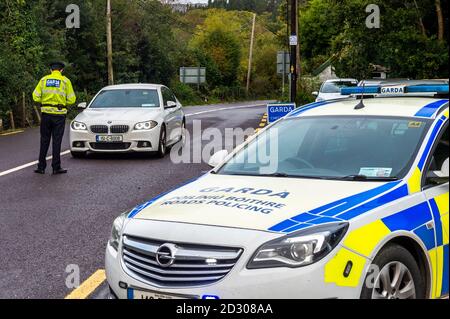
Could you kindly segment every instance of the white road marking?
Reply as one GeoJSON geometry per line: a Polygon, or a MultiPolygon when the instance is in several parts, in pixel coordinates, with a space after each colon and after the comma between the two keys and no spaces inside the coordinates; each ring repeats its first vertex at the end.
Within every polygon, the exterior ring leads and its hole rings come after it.
{"type": "Polygon", "coordinates": [[[189,114],[186,114],[186,117],[189,117],[202,114],[214,112],[226,110],[240,109],[245,108],[257,107],[264,106],[264,104],[256,104],[254,105],[249,105],[236,107],[232,107],[222,108],[205,111],[198,112],[189,114]]]}
{"type": "MultiPolygon", "coordinates": [[[[38,164],[38,161],[34,161],[17,167],[6,171],[0,172],[0,177],[7,175],[12,173],[38,164]]],[[[70,153],[70,150],[68,150],[63,152],[62,151],[61,156],[62,156],[66,155],[70,153]]],[[[50,160],[51,160],[53,156],[49,156],[45,159],[50,160]]]]}
{"type": "MultiPolygon", "coordinates": [[[[236,107],[231,107],[221,108],[205,111],[198,112],[189,114],[186,114],[186,117],[190,117],[192,116],[221,111],[233,109],[238,109],[254,107],[264,106],[264,104],[257,104],[253,105],[249,105],[236,107]]],[[[38,161],[34,161],[29,163],[1,172],[0,173],[0,177],[13,173],[18,171],[38,164],[38,161]]],[[[61,157],[70,153],[70,149],[65,151],[61,153],[61,157]]],[[[52,159],[52,156],[50,156],[45,159],[49,160],[52,159]]]]}

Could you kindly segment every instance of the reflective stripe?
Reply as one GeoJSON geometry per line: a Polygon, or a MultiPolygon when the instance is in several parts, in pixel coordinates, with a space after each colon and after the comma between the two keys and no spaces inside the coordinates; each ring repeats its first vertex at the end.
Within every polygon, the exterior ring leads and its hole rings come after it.
{"type": "Polygon", "coordinates": [[[41,111],[42,113],[53,114],[67,114],[67,110],[68,109],[64,108],[60,110],[56,107],[52,107],[46,106],[45,107],[41,107],[41,111]]]}
{"type": "Polygon", "coordinates": [[[37,97],[41,97],[42,96],[41,93],[36,90],[32,93],[37,97]]]}
{"type": "Polygon", "coordinates": [[[42,93],[45,94],[54,94],[59,95],[64,97],[66,96],[65,92],[55,90],[51,90],[45,89],[47,90],[42,90],[42,93]]]}
{"type": "Polygon", "coordinates": [[[73,93],[68,95],[67,94],[67,99],[69,99],[75,96],[75,94],[73,93]]]}

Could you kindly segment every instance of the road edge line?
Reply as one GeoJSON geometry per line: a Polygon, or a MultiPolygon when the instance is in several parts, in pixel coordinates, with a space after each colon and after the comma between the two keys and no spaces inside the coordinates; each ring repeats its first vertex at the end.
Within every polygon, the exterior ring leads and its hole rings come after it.
{"type": "Polygon", "coordinates": [[[103,283],[106,279],[106,274],[104,269],[98,269],[86,280],[77,288],[73,290],[70,294],[63,299],[86,299],[103,283]]]}

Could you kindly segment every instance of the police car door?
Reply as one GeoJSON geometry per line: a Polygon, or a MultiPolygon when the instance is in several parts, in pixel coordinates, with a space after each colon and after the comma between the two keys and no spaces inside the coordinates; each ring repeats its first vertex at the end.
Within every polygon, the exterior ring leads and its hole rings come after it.
{"type": "Polygon", "coordinates": [[[428,251],[429,252],[433,269],[433,276],[434,281],[431,293],[432,297],[437,298],[448,294],[449,276],[449,215],[449,182],[448,178],[439,178],[433,177],[433,171],[440,172],[444,163],[449,157],[449,143],[448,120],[442,127],[428,157],[423,176],[422,184],[424,193],[433,216],[435,237],[435,248],[428,251]]]}

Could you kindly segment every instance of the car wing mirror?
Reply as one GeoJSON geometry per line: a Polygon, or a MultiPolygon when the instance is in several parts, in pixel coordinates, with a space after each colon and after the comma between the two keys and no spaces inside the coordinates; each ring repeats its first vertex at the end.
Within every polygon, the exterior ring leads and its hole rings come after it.
{"type": "Polygon", "coordinates": [[[209,166],[213,168],[217,166],[222,163],[229,154],[230,153],[226,150],[221,150],[212,155],[208,163],[209,166]]]}
{"type": "Polygon", "coordinates": [[[83,102],[79,103],[77,107],[80,109],[86,109],[87,107],[87,103],[86,102],[83,102]]]}
{"type": "Polygon", "coordinates": [[[449,181],[449,158],[447,158],[443,163],[440,171],[429,171],[427,174],[427,180],[428,180],[435,184],[441,184],[445,183],[449,181]]]}
{"type": "Polygon", "coordinates": [[[168,101],[166,105],[166,108],[175,108],[177,105],[177,103],[173,101],[168,101]]]}
{"type": "Polygon", "coordinates": [[[319,94],[319,92],[318,91],[314,91],[313,93],[312,91],[312,95],[317,97],[319,94]]]}

